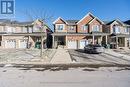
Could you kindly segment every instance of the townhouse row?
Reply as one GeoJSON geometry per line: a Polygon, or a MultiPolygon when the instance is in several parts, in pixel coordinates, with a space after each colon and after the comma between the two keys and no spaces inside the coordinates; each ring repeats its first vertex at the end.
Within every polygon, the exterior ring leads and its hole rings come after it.
{"type": "Polygon", "coordinates": [[[130,47],[130,23],[129,21],[123,22],[117,19],[116,19],[112,21],[103,21],[99,19],[99,18],[95,16],[91,13],[89,13],[82,18],[83,19],[77,20],[65,20],[60,17],[53,22],[54,28],[54,33],[52,34],[53,38],[53,47],[56,48],[59,46],[61,46],[68,49],[83,49],[85,45],[90,44],[100,44],[104,46],[108,46],[113,49],[122,48],[124,48],[125,49],[130,47]]]}
{"type": "Polygon", "coordinates": [[[130,21],[127,21],[123,22],[117,19],[112,21],[103,21],[98,18],[91,13],[89,13],[82,18],[83,19],[77,20],[65,20],[60,17],[56,19],[53,23],[54,27],[54,31],[53,34],[51,30],[45,23],[44,29],[48,31],[47,32],[36,27],[34,23],[33,25],[33,21],[29,22],[21,22],[8,20],[4,19],[0,19],[0,48],[22,48],[22,49],[38,47],[40,48],[41,40],[41,32],[42,30],[42,35],[44,38],[43,44],[46,49],[46,47],[51,48],[51,47],[56,48],[60,46],[61,46],[68,49],[83,49],[85,45],[90,44],[99,44],[104,46],[108,46],[113,49],[122,48],[124,48],[125,49],[130,47],[130,21]]]}
{"type": "MultiPolygon", "coordinates": [[[[33,22],[34,21],[28,22],[23,22],[13,21],[5,19],[0,19],[0,48],[13,48],[17,49],[22,48],[20,49],[32,48],[37,47],[40,48],[41,38],[41,30],[34,25],[33,22]],[[39,47],[38,46],[39,44],[39,47]]],[[[44,46],[48,46],[46,45],[47,41],[50,41],[47,38],[49,38],[50,35],[48,34],[51,34],[52,31],[51,30],[47,25],[45,25],[45,29],[49,32],[51,33],[45,34],[47,33],[43,30],[42,29],[42,34],[44,38],[44,46]]],[[[49,43],[50,44],[52,42],[49,42],[49,43]]]]}

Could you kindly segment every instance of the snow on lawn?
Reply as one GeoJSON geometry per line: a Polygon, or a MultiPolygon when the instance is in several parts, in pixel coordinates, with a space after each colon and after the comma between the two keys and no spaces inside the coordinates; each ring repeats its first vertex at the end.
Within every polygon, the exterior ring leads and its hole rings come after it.
{"type": "MultiPolygon", "coordinates": [[[[98,69],[96,68],[76,68],[72,68],[68,70],[64,70],[54,71],[48,69],[48,70],[43,71],[39,71],[35,69],[25,70],[27,69],[20,70],[22,69],[17,68],[3,67],[5,68],[0,68],[0,86],[3,87],[129,87],[130,85],[130,70],[126,70],[123,68],[111,67],[108,68],[104,67],[98,69]]],[[[40,67],[39,69],[41,69],[40,67]]]]}
{"type": "MultiPolygon", "coordinates": [[[[3,49],[5,50],[0,50],[0,62],[19,62],[26,61],[24,62],[31,61],[40,61],[41,57],[40,59],[40,50],[38,49],[3,49]]],[[[47,56],[51,57],[49,56],[52,55],[53,52],[54,54],[53,50],[47,50],[47,52],[45,48],[43,51],[43,57],[47,56]]]]}
{"type": "Polygon", "coordinates": [[[118,58],[124,59],[125,60],[130,61],[130,56],[128,55],[122,54],[114,51],[110,49],[106,49],[105,52],[106,53],[110,55],[112,55],[118,58]]]}

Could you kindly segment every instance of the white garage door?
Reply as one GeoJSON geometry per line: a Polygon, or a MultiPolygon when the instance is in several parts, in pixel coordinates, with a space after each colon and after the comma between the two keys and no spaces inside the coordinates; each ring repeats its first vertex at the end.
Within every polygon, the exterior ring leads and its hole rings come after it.
{"type": "Polygon", "coordinates": [[[16,48],[16,41],[14,40],[6,40],[5,43],[5,48],[16,48]]]}
{"type": "Polygon", "coordinates": [[[80,40],[80,49],[83,49],[85,46],[86,45],[88,44],[88,40],[80,40]]]}
{"type": "Polygon", "coordinates": [[[27,40],[19,40],[19,48],[27,48],[27,40]]]}
{"type": "Polygon", "coordinates": [[[74,41],[69,40],[68,43],[68,49],[77,49],[77,43],[78,42],[74,41]]]}

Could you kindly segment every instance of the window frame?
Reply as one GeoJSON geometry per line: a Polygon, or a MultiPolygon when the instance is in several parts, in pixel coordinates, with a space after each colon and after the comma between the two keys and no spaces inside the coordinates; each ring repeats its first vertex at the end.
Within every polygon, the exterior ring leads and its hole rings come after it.
{"type": "Polygon", "coordinates": [[[56,24],[56,30],[57,30],[61,31],[65,29],[65,24],[56,24]],[[63,29],[59,29],[58,25],[59,26],[63,26],[63,29]]]}
{"type": "Polygon", "coordinates": [[[82,30],[84,31],[88,30],[88,25],[82,25],[82,30]]]}
{"type": "Polygon", "coordinates": [[[125,29],[125,33],[129,33],[129,30],[130,28],[126,27],[125,29]]]}
{"type": "Polygon", "coordinates": [[[75,26],[71,25],[72,26],[68,26],[70,31],[71,31],[75,30],[75,26]]]}
{"type": "Polygon", "coordinates": [[[100,25],[93,25],[92,27],[92,31],[95,32],[99,32],[100,30],[100,25]],[[95,29],[96,29],[96,30],[95,31],[95,29]]]}

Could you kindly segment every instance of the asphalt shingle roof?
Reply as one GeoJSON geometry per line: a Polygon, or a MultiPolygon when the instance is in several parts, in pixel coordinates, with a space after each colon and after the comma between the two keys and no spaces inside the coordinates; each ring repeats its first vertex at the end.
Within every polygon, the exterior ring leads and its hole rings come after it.
{"type": "Polygon", "coordinates": [[[115,20],[111,21],[108,22],[107,20],[105,24],[108,25],[112,24],[115,20]]]}
{"type": "Polygon", "coordinates": [[[108,25],[112,24],[114,21],[117,21],[122,24],[127,25],[128,25],[128,24],[122,21],[114,20],[112,21],[104,21],[105,24],[108,25]]]}
{"type": "Polygon", "coordinates": [[[8,19],[0,19],[0,24],[5,25],[11,25],[9,24],[13,25],[17,25],[21,26],[32,25],[33,21],[23,22],[16,21],[12,21],[8,19]]]}
{"type": "Polygon", "coordinates": [[[130,20],[128,20],[123,23],[130,25],[130,20]]]}
{"type": "Polygon", "coordinates": [[[79,20],[66,20],[67,23],[71,25],[75,25],[79,20]]]}

